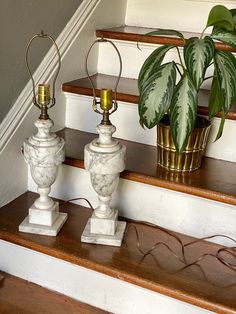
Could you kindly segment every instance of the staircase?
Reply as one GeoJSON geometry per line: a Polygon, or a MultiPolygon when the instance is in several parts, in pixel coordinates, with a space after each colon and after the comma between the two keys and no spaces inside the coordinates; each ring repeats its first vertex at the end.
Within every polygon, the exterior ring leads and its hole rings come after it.
{"type": "MultiPolygon", "coordinates": [[[[110,119],[117,129],[115,135],[127,148],[126,170],[121,174],[119,187],[112,200],[112,205],[119,209],[119,214],[126,219],[134,219],[153,223],[178,233],[185,242],[191,241],[192,237],[198,238],[215,234],[224,234],[236,239],[235,223],[236,219],[236,148],[232,134],[236,134],[236,105],[228,114],[223,135],[219,141],[213,142],[221,116],[214,118],[210,138],[201,169],[190,174],[180,174],[168,172],[156,165],[156,129],[144,130],[140,127],[137,108],[138,99],[137,78],[139,70],[146,57],[160,44],[166,43],[182,45],[181,39],[166,36],[153,37],[144,35],[158,22],[159,27],[177,28],[181,15],[181,10],[186,10],[186,19],[179,25],[179,29],[185,31],[186,38],[193,34],[188,32],[200,32],[199,25],[204,25],[209,8],[216,3],[207,1],[179,0],[175,2],[168,0],[164,5],[161,1],[149,0],[144,2],[140,0],[116,1],[86,1],[93,7],[77,38],[64,57],[65,74],[61,77],[62,91],[57,92],[63,108],[53,110],[53,118],[59,130],[58,134],[66,140],[66,160],[60,169],[58,178],[52,189],[52,196],[64,200],[80,197],[88,198],[94,206],[97,202],[97,196],[91,186],[89,175],[84,169],[83,152],[84,146],[95,137],[95,127],[100,121],[100,117],[92,111],[92,89],[84,73],[83,60],[79,64],[79,79],[74,68],[76,63],[71,61],[78,51],[80,40],[84,40],[80,58],[84,58],[88,47],[93,39],[102,37],[110,39],[115,43],[121,54],[123,62],[123,71],[117,94],[119,105],[117,112],[110,119]],[[164,19],[168,6],[173,6],[173,21],[164,19]],[[103,11],[117,12],[113,20],[107,13],[103,20],[103,11]],[[193,22],[195,15],[199,16],[198,23],[193,22]],[[137,41],[140,42],[140,51],[136,46],[137,41]],[[127,26],[115,26],[123,24],[127,26]]],[[[35,198],[36,186],[29,174],[27,187],[29,191],[2,208],[0,222],[0,269],[54,290],[81,301],[114,313],[168,313],[236,313],[235,287],[221,288],[235,282],[235,273],[230,272],[215,261],[210,259],[203,263],[211,279],[208,283],[194,267],[183,272],[172,274],[163,269],[163,265],[168,264],[168,270],[172,271],[179,266],[175,259],[167,254],[165,248],[155,251],[155,257],[162,264],[158,266],[153,257],[149,256],[142,261],[134,231],[129,231],[121,248],[104,247],[80,243],[80,235],[92,211],[77,204],[65,204],[61,210],[69,212],[69,219],[57,238],[51,238],[19,233],[17,229],[19,224],[25,216],[28,208],[35,198]]],[[[117,57],[107,43],[99,44],[90,61],[92,77],[95,85],[97,96],[102,88],[113,88],[119,70],[117,57]]],[[[232,241],[222,238],[215,238],[215,243],[198,243],[195,250],[189,252],[188,260],[193,260],[205,252],[214,252],[222,245],[232,245],[232,241]]],[[[139,239],[146,251],[159,239],[167,240],[161,232],[150,227],[137,225],[143,236],[139,239]]],[[[208,85],[205,85],[199,96],[199,114],[207,116],[208,85]]],[[[231,50],[226,45],[218,44],[218,49],[231,50]]],[[[232,6],[229,0],[228,7],[232,6]]],[[[175,243],[174,248],[179,249],[175,243]]]]}

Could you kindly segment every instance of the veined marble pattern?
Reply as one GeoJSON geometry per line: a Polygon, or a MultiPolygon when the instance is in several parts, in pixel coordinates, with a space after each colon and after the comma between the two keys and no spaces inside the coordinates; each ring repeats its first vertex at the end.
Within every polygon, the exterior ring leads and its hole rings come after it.
{"type": "Polygon", "coordinates": [[[52,235],[56,235],[66,220],[67,214],[59,214],[58,207],[52,199],[47,195],[50,193],[51,185],[55,182],[58,171],[58,166],[65,160],[65,143],[63,139],[59,138],[56,134],[51,132],[50,129],[53,125],[53,123],[49,118],[48,120],[39,120],[35,121],[35,126],[39,129],[37,133],[24,142],[24,156],[26,161],[30,166],[31,175],[38,187],[39,198],[35,200],[34,204],[29,210],[29,216],[22,223],[19,228],[19,230],[25,232],[52,235]]]}
{"type": "Polygon", "coordinates": [[[54,182],[57,176],[58,166],[64,161],[65,157],[65,144],[64,140],[59,137],[54,133],[50,132],[50,130],[53,125],[53,121],[49,119],[47,120],[39,120],[39,119],[35,121],[35,125],[39,131],[24,142],[24,156],[26,161],[30,166],[31,174],[33,178],[37,185],[41,188],[47,188],[51,186],[54,182]]]}
{"type": "Polygon", "coordinates": [[[125,225],[118,222],[118,211],[110,207],[111,196],[117,187],[119,182],[119,175],[125,168],[125,159],[126,147],[118,142],[118,140],[113,139],[112,136],[116,129],[113,125],[100,125],[96,128],[99,134],[99,138],[95,139],[89,144],[85,146],[85,159],[84,157],[85,167],[90,173],[91,182],[94,189],[98,195],[99,202],[99,206],[95,209],[92,220],[88,222],[88,223],[81,238],[81,242],[97,243],[120,246],[122,241],[125,225]],[[119,227],[122,224],[122,228],[119,227]]]}
{"type": "Polygon", "coordinates": [[[96,129],[99,135],[98,142],[99,145],[102,146],[113,146],[118,144],[118,142],[116,139],[112,138],[113,133],[116,131],[116,127],[113,125],[98,125],[96,129]]]}
{"type": "Polygon", "coordinates": [[[56,134],[51,132],[50,130],[53,125],[53,121],[49,119],[47,120],[39,120],[39,119],[35,121],[35,125],[39,131],[24,142],[24,156],[27,163],[31,165],[43,167],[50,167],[60,165],[65,159],[65,143],[63,139],[59,138],[56,134]]]}
{"type": "Polygon", "coordinates": [[[95,209],[95,215],[99,218],[108,218],[115,212],[110,206],[111,195],[117,187],[119,182],[119,174],[125,169],[125,165],[124,158],[125,160],[126,147],[118,142],[119,141],[113,139],[112,135],[116,129],[113,125],[102,125],[100,124],[97,128],[100,137],[92,141],[92,142],[85,146],[85,167],[90,173],[91,182],[94,189],[98,195],[100,205],[95,209]]]}
{"type": "Polygon", "coordinates": [[[89,170],[91,173],[104,174],[111,174],[118,173],[122,172],[125,168],[125,164],[124,159],[125,159],[126,147],[122,144],[121,149],[113,153],[105,153],[93,152],[90,145],[88,144],[85,148],[85,169],[89,170]]]}
{"type": "Polygon", "coordinates": [[[43,167],[47,167],[55,165],[60,165],[65,159],[65,143],[63,139],[59,138],[58,137],[59,142],[54,145],[46,147],[42,147],[30,144],[30,139],[25,141],[24,144],[24,156],[27,163],[31,165],[39,166],[43,167]]]}
{"type": "Polygon", "coordinates": [[[58,170],[58,166],[53,166],[49,167],[49,165],[45,170],[45,167],[37,166],[31,164],[30,167],[31,174],[35,182],[38,186],[38,187],[43,188],[51,186],[55,181],[57,176],[58,170]]]}
{"type": "Polygon", "coordinates": [[[102,174],[91,173],[91,182],[93,187],[98,194],[104,197],[109,196],[114,192],[118,185],[119,181],[119,173],[117,173],[109,175],[105,174],[106,175],[102,174]]]}
{"type": "Polygon", "coordinates": [[[36,135],[34,136],[32,136],[36,139],[44,139],[48,140],[50,138],[55,137],[55,133],[53,133],[50,131],[54,124],[52,120],[50,119],[46,120],[42,120],[38,119],[39,120],[36,120],[34,124],[36,127],[38,131],[36,135]]]}

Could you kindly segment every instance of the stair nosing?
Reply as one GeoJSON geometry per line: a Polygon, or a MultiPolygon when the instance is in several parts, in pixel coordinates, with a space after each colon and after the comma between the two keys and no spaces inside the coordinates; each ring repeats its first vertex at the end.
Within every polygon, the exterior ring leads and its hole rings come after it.
{"type": "MultiPolygon", "coordinates": [[[[142,27],[137,27],[133,26],[123,25],[124,26],[113,27],[115,28],[101,29],[97,29],[96,32],[96,36],[99,38],[103,38],[117,40],[136,42],[140,42],[145,43],[161,45],[165,44],[176,45],[180,47],[184,46],[184,42],[182,38],[161,35],[157,36],[157,35],[153,36],[142,34],[137,33],[139,32],[133,33],[125,33],[121,31],[115,31],[122,27],[129,27],[146,30],[145,29],[149,30],[151,29],[150,28],[142,27]]],[[[214,42],[215,46],[218,50],[236,52],[236,49],[231,47],[226,44],[219,42],[214,42]]],[[[200,33],[191,33],[194,37],[199,37],[200,33]]],[[[155,28],[151,28],[152,30],[155,30],[155,28]]],[[[185,34],[184,30],[182,33],[185,34]]]]}

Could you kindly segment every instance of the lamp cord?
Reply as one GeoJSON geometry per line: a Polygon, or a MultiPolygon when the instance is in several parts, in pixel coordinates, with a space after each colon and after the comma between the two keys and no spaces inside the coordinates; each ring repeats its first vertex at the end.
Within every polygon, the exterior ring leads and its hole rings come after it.
{"type": "MultiPolygon", "coordinates": [[[[199,268],[205,280],[210,283],[215,285],[216,283],[209,279],[201,264],[200,263],[208,257],[214,258],[215,259],[228,269],[236,273],[236,240],[231,237],[225,235],[219,234],[212,235],[196,239],[184,244],[180,237],[173,232],[166,229],[155,224],[143,221],[120,217],[120,219],[127,222],[128,226],[126,229],[124,239],[124,243],[127,243],[128,238],[128,234],[133,227],[137,243],[137,248],[141,255],[140,264],[149,255],[151,255],[155,261],[158,266],[166,270],[165,267],[162,267],[159,262],[156,255],[154,255],[154,251],[161,246],[163,246],[180,262],[184,265],[176,270],[172,271],[173,274],[181,272],[190,267],[195,266],[199,268]],[[142,225],[150,227],[158,230],[164,233],[169,237],[173,239],[178,242],[181,248],[181,256],[174,252],[174,250],[166,243],[162,241],[157,241],[150,249],[144,250],[141,245],[141,239],[140,234],[142,234],[137,227],[138,225],[142,225]],[[196,258],[193,262],[188,262],[186,256],[186,248],[192,246],[197,243],[207,240],[217,238],[215,237],[219,237],[227,239],[233,242],[235,246],[230,247],[226,246],[223,246],[214,253],[205,253],[196,258]],[[223,253],[230,257],[235,261],[229,261],[226,257],[222,257],[223,253]]],[[[91,203],[88,199],[82,197],[78,197],[65,201],[59,203],[60,206],[75,201],[82,200],[86,201],[90,208],[90,209],[94,211],[94,208],[91,203]]],[[[221,285],[217,284],[221,288],[228,288],[234,286],[236,286],[236,282],[228,285],[221,285]]]]}

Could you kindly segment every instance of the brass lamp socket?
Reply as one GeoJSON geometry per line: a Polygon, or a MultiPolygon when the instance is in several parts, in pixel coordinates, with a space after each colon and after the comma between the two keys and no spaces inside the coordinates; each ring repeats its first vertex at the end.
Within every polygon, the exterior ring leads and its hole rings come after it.
{"type": "Polygon", "coordinates": [[[39,119],[44,120],[50,119],[49,118],[49,116],[47,112],[48,108],[47,106],[50,104],[50,99],[51,101],[50,94],[50,85],[48,84],[39,84],[38,87],[38,103],[41,109],[41,113],[39,119]]]}
{"type": "Polygon", "coordinates": [[[100,93],[100,106],[103,111],[103,118],[101,122],[102,125],[111,125],[111,123],[109,119],[109,114],[110,116],[109,110],[112,109],[113,105],[112,89],[102,89],[100,93]]]}
{"type": "Polygon", "coordinates": [[[38,87],[38,104],[44,106],[45,106],[49,105],[50,101],[50,85],[48,84],[39,84],[38,87]]]}
{"type": "Polygon", "coordinates": [[[100,93],[100,106],[103,111],[110,111],[108,110],[112,109],[113,104],[112,100],[113,100],[112,94],[112,90],[110,89],[102,89],[100,93]]]}

